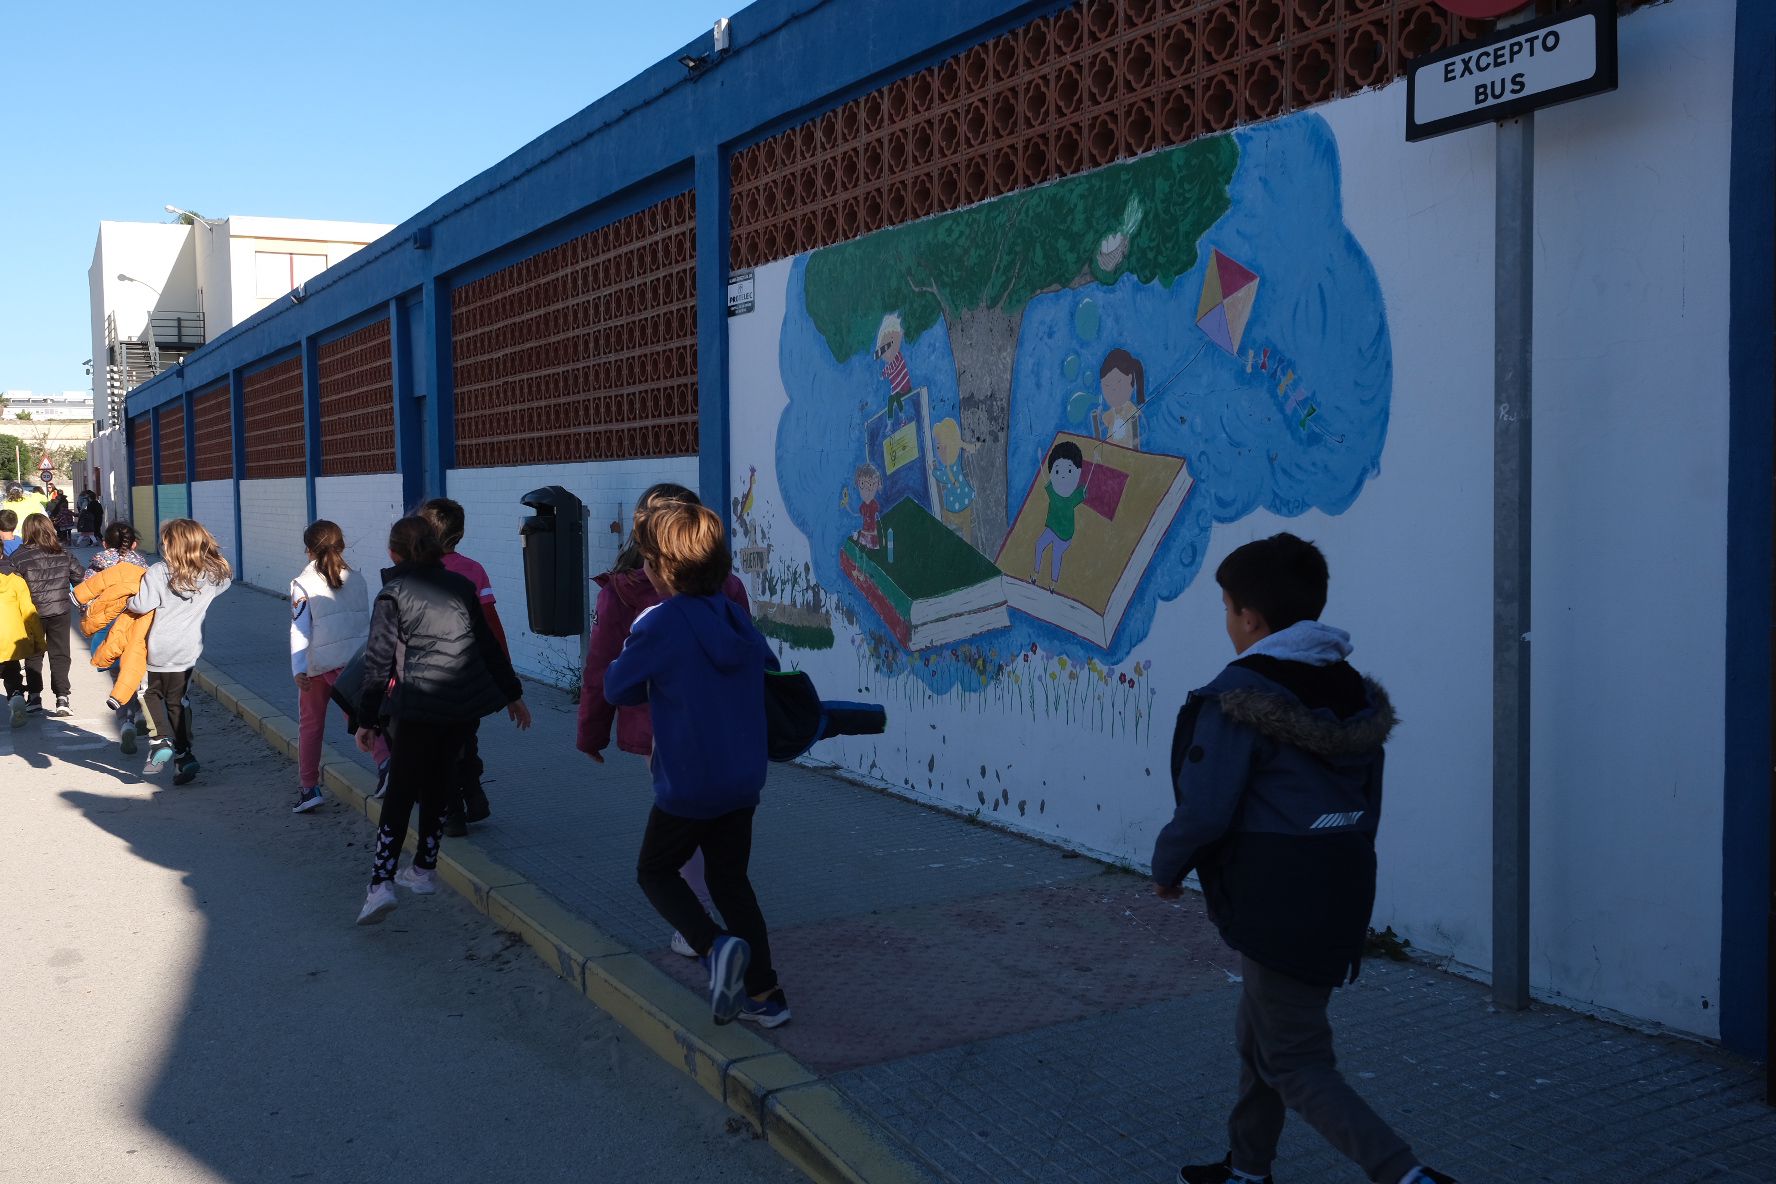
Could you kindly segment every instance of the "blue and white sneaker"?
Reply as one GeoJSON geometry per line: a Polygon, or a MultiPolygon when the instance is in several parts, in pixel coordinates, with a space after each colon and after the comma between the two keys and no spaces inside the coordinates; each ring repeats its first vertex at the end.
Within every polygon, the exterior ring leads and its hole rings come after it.
{"type": "Polygon", "coordinates": [[[710,972],[710,998],[712,1019],[719,1025],[731,1023],[740,1013],[747,996],[744,990],[744,976],[750,962],[750,947],[744,940],[733,936],[724,935],[716,937],[709,954],[703,960],[710,972]]]}
{"type": "Polygon", "coordinates": [[[153,776],[159,775],[167,763],[171,761],[174,755],[173,745],[168,741],[160,738],[151,745],[148,757],[143,769],[144,775],[153,776]]]}
{"type": "Polygon", "coordinates": [[[780,987],[769,992],[764,1000],[758,1000],[749,996],[743,999],[738,1018],[743,1021],[756,1024],[765,1028],[774,1028],[788,1022],[792,1017],[784,992],[780,987]]]}

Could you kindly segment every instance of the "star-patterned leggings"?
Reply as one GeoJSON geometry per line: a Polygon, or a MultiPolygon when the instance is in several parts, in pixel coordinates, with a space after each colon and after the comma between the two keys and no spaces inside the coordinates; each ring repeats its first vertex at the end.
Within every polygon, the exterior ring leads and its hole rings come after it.
{"type": "Polygon", "coordinates": [[[464,722],[443,724],[408,720],[396,722],[393,731],[389,785],[383,803],[371,884],[393,879],[406,837],[413,806],[419,805],[419,838],[413,864],[422,869],[435,868],[442,838],[444,815],[454,781],[455,768],[467,726],[464,722]]]}

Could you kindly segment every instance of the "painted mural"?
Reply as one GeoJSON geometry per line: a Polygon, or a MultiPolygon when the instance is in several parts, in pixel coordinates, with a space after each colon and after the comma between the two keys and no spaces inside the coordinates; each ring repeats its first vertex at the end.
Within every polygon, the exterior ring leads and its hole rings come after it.
{"type": "Polygon", "coordinates": [[[1348,509],[1379,465],[1391,397],[1391,353],[1382,296],[1365,254],[1342,223],[1337,147],[1323,119],[1310,115],[1182,147],[816,252],[793,261],[777,359],[788,402],[777,425],[775,457],[750,459],[735,505],[742,568],[764,603],[762,621],[780,640],[810,649],[836,644],[832,615],[851,623],[859,660],[878,673],[912,672],[932,695],[1003,694],[1036,653],[1093,676],[1122,668],[1150,631],[1157,604],[1178,597],[1199,574],[1211,530],[1262,507],[1283,515],[1348,509]],[[773,464],[785,522],[754,503],[757,460],[773,464]],[[791,528],[807,540],[806,558],[778,561],[769,534],[791,528]]]}
{"type": "Polygon", "coordinates": [[[1325,121],[1310,114],[1175,149],[756,269],[757,308],[728,321],[736,401],[731,426],[735,552],[760,628],[829,695],[880,700],[891,712],[886,736],[835,740],[821,754],[862,776],[1118,858],[1141,858],[1167,808],[1164,749],[1183,693],[1228,655],[1218,616],[1166,609],[1202,576],[1214,529],[1262,510],[1285,516],[1348,510],[1377,473],[1388,428],[1393,365],[1384,302],[1368,258],[1343,222],[1338,148],[1325,121]]]}

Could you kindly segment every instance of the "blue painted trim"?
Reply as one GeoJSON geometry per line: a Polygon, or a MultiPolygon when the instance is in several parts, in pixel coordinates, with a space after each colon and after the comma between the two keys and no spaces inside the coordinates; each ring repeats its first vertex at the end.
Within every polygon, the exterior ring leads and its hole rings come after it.
{"type": "Polygon", "coordinates": [[[420,342],[424,379],[423,434],[423,485],[426,497],[447,496],[447,473],[454,463],[454,415],[453,360],[451,349],[450,288],[443,280],[433,277],[426,281],[422,293],[422,336],[420,342]]]}
{"type": "Polygon", "coordinates": [[[699,152],[696,163],[696,286],[698,321],[699,471],[700,498],[722,517],[726,530],[732,531],[729,510],[730,432],[726,296],[729,267],[729,171],[727,154],[715,147],[699,152]]]}
{"type": "Polygon", "coordinates": [[[234,565],[237,575],[244,571],[244,537],[240,493],[246,465],[244,401],[244,372],[236,370],[228,374],[231,430],[231,471],[235,550],[234,565]]]}
{"type": "MultiPolygon", "coordinates": [[[[307,283],[302,300],[282,298],[189,356],[185,365],[198,386],[329,329],[434,276],[465,274],[529,238],[546,232],[641,187],[665,184],[698,151],[752,140],[892,78],[907,74],[959,49],[1060,6],[1056,0],[903,0],[890,6],[872,0],[759,0],[736,17],[730,53],[693,79],[672,55],[422,210],[402,225],[307,283]],[[420,231],[430,232],[429,247],[419,247],[420,231]]],[[[132,391],[128,405],[138,411],[174,397],[159,377],[132,391]]],[[[706,32],[680,51],[701,55],[711,48],[706,32]]]]}
{"type": "Polygon", "coordinates": [[[416,393],[413,313],[418,304],[397,298],[388,303],[386,310],[390,326],[390,348],[394,422],[394,465],[401,479],[401,504],[404,509],[412,508],[425,500],[422,404],[416,393]]]}
{"type": "Polygon", "coordinates": [[[306,337],[301,344],[302,399],[305,449],[305,488],[307,520],[312,523],[317,517],[316,483],[323,457],[319,401],[318,347],[315,337],[306,337]]]}
{"type": "Polygon", "coordinates": [[[1757,1057],[1769,1054],[1771,1031],[1769,981],[1772,934],[1772,521],[1773,453],[1776,449],[1776,417],[1773,413],[1776,311],[1771,278],[1776,259],[1776,163],[1771,130],[1776,123],[1776,89],[1769,49],[1776,41],[1776,7],[1767,0],[1738,0],[1729,239],[1733,245],[1730,284],[1730,416],[1727,573],[1726,758],[1724,793],[1721,983],[1721,1034],[1726,1046],[1757,1057]]]}

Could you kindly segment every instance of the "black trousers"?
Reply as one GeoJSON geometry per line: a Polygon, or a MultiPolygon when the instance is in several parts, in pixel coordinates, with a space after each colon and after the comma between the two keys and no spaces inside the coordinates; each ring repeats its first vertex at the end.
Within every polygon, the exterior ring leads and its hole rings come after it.
{"type": "Polygon", "coordinates": [[[709,916],[680,872],[697,849],[703,850],[707,886],[713,903],[729,926],[725,932],[745,940],[752,950],[744,988],[752,995],[764,994],[779,985],[770,957],[767,927],[748,876],[754,808],[750,807],[707,820],[677,817],[654,807],[650,814],[638,861],[637,880],[653,907],[701,954],[707,954],[716,937],[725,933],[709,916]]]}
{"type": "Polygon", "coordinates": [[[8,699],[17,695],[27,694],[40,695],[42,688],[42,669],[27,669],[26,660],[19,659],[0,664],[0,682],[8,699]]]}
{"type": "Polygon", "coordinates": [[[192,671],[188,670],[169,672],[150,671],[147,675],[147,689],[141,698],[157,739],[171,740],[175,753],[183,755],[192,751],[192,727],[188,692],[192,671]]]}
{"type": "MultiPolygon", "coordinates": [[[[51,692],[57,696],[70,695],[69,675],[71,655],[70,613],[56,615],[40,614],[47,641],[51,692]]],[[[27,694],[41,695],[44,685],[42,672],[45,655],[40,654],[22,659],[27,694]]],[[[17,693],[13,689],[13,679],[7,678],[7,694],[17,693]]]]}
{"type": "Polygon", "coordinates": [[[393,879],[408,831],[413,807],[419,805],[419,843],[413,864],[423,869],[435,868],[443,834],[443,818],[452,794],[453,778],[463,739],[464,724],[399,720],[392,730],[389,782],[383,804],[371,884],[393,879]]]}
{"type": "Polygon", "coordinates": [[[1241,1062],[1240,1093],[1228,1123],[1232,1167],[1250,1173],[1268,1173],[1284,1126],[1286,1109],[1296,1110],[1335,1148],[1364,1169],[1372,1181],[1391,1184],[1418,1164],[1408,1145],[1346,1082],[1337,1069],[1327,1008],[1332,988],[1307,984],[1241,956],[1242,991],[1235,1022],[1235,1036],[1241,1062]]]}
{"type": "Polygon", "coordinates": [[[486,796],[481,783],[485,765],[478,752],[478,730],[481,722],[478,718],[463,725],[462,741],[452,782],[452,792],[448,805],[448,812],[463,815],[483,812],[473,808],[486,806],[486,796]]]}

